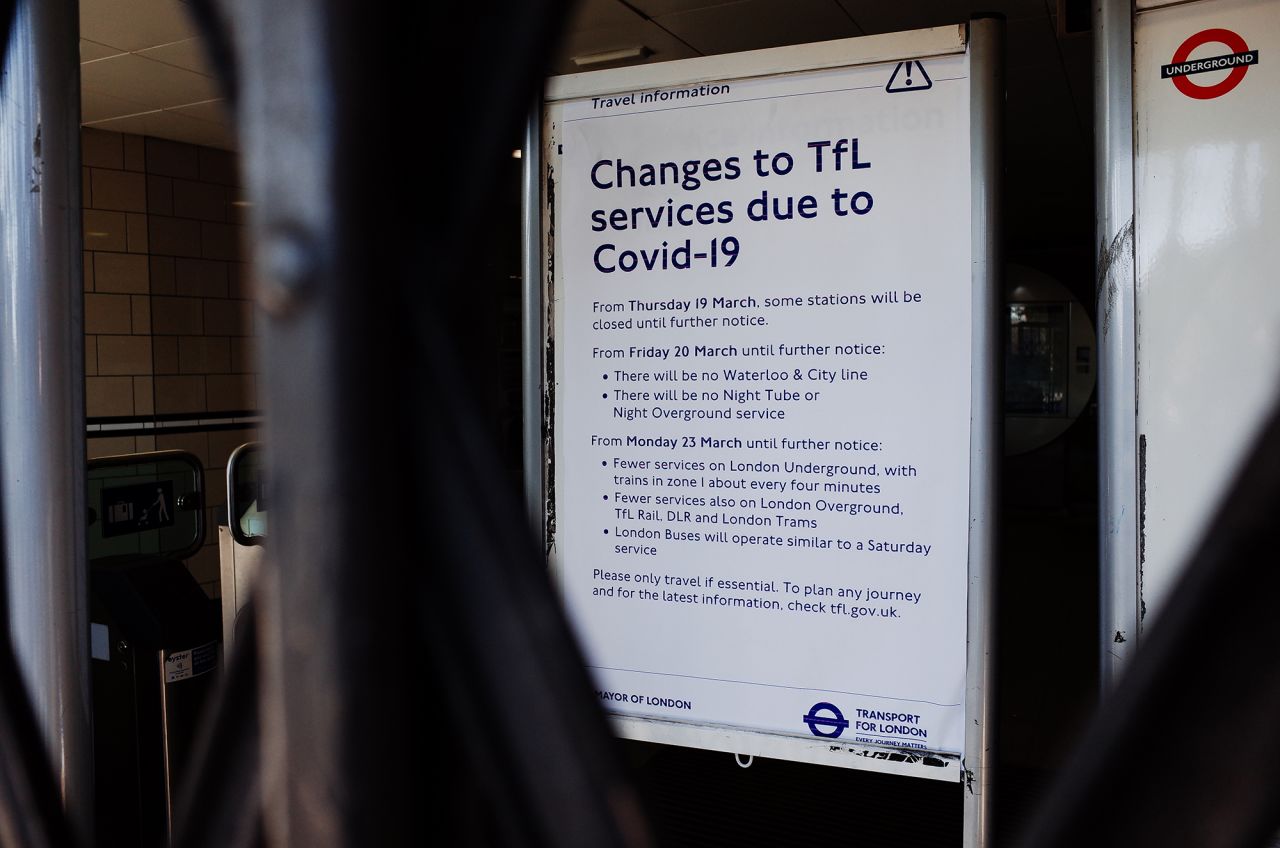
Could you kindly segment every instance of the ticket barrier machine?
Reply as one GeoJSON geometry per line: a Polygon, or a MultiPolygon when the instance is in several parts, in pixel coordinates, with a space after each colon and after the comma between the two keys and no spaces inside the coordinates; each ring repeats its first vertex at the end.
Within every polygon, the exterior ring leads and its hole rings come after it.
{"type": "Polygon", "coordinates": [[[203,706],[215,686],[220,650],[218,610],[182,562],[199,550],[205,537],[203,470],[197,458],[182,451],[163,451],[91,460],[88,471],[88,549],[91,578],[91,632],[97,845],[166,846],[170,843],[174,798],[203,706]]]}

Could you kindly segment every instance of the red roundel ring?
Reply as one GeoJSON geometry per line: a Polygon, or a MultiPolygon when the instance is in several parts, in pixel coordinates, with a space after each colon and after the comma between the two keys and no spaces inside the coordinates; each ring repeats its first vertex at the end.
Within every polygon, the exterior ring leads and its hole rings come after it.
{"type": "MultiPolygon", "coordinates": [[[[1175,65],[1186,62],[1193,50],[1207,43],[1223,43],[1234,53],[1246,53],[1249,49],[1243,38],[1233,31],[1221,28],[1210,28],[1194,34],[1184,41],[1174,54],[1171,63],[1175,65]]],[[[1228,93],[1240,83],[1246,74],[1247,66],[1238,65],[1220,82],[1211,86],[1201,86],[1192,81],[1190,76],[1177,76],[1173,78],[1173,83],[1181,93],[1191,98],[1203,100],[1215,98],[1228,93]]]]}

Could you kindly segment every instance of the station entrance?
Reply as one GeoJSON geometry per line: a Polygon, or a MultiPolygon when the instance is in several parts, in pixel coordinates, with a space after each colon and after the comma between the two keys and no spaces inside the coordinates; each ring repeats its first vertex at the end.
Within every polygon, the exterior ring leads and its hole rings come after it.
{"type": "MultiPolygon", "coordinates": [[[[1266,429],[1265,368],[1271,299],[1255,270],[1275,264],[1266,229],[1274,127],[1237,101],[1269,78],[1269,3],[1220,0],[1123,6],[1015,2],[979,19],[957,6],[883,9],[849,0],[795,4],[591,0],[558,18],[552,5],[459,11],[452,31],[499,37],[524,88],[465,52],[466,37],[441,46],[457,70],[430,100],[467,142],[375,133],[392,93],[422,90],[409,30],[340,3],[222,4],[200,0],[199,28],[159,0],[135,20],[90,0],[80,8],[80,115],[64,40],[73,4],[16,4],[0,109],[0,189],[14,224],[0,234],[3,419],[0,423],[6,614],[0,735],[40,742],[10,746],[5,775],[51,845],[94,831],[93,752],[90,670],[128,696],[122,673],[150,662],[147,746],[163,750],[144,829],[176,844],[216,844],[220,834],[277,844],[390,844],[420,829],[423,808],[459,844],[806,844],[839,839],[887,845],[1010,845],[1060,772],[1121,774],[1070,753],[1156,615],[1184,636],[1201,620],[1236,626],[1222,597],[1256,604],[1270,577],[1210,567],[1221,549],[1249,561],[1250,488],[1270,492],[1249,440],[1266,429]],[[169,609],[135,562],[96,562],[99,588],[121,575],[104,642],[90,626],[84,515],[100,529],[180,516],[219,531],[163,553],[169,609]],[[156,461],[173,448],[218,483],[187,489],[142,472],[87,511],[85,471],[156,461]],[[1187,196],[1239,197],[1209,224],[1161,193],[1174,177],[1187,196]],[[1248,309],[1184,308],[1201,276],[1248,309]],[[214,689],[204,735],[178,693],[214,689]],[[1211,616],[1175,587],[1183,561],[1211,616]],[[155,607],[163,626],[147,637],[132,619],[155,607]],[[929,637],[926,649],[895,637],[903,620],[929,637]],[[1180,332],[1223,352],[1190,358],[1180,332]],[[1194,176],[1220,166],[1232,177],[1212,186],[1194,176]],[[934,107],[873,109],[878,97],[934,107]],[[168,770],[193,763],[185,791],[168,770]],[[839,263],[840,286],[812,285],[839,263]]],[[[1200,645],[1155,640],[1144,693],[1116,703],[1132,750],[1144,708],[1164,728],[1191,697],[1167,679],[1200,645]]]]}

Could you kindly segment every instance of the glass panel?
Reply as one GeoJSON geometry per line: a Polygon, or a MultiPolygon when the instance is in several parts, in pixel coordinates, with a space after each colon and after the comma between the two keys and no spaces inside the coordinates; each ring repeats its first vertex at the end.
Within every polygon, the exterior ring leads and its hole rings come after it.
{"type": "Polygon", "coordinates": [[[90,462],[87,476],[89,513],[88,554],[91,560],[156,556],[180,558],[200,545],[204,539],[201,488],[202,471],[196,458],[184,454],[160,455],[152,453],[90,462]]]}
{"type": "Polygon", "coordinates": [[[1006,414],[1041,417],[1065,417],[1067,413],[1068,380],[1070,375],[1069,348],[1070,303],[1015,303],[1009,305],[1009,332],[1007,337],[1005,407],[1006,414]]]}

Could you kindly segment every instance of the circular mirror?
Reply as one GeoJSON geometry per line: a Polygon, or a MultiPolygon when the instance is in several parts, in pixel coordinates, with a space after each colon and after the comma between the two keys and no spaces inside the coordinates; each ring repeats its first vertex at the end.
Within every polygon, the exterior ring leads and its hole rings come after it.
{"type": "Polygon", "coordinates": [[[1005,455],[1010,456],[1034,451],[1062,435],[1080,415],[1092,395],[1096,379],[1096,340],[1093,325],[1083,304],[1059,281],[1040,271],[1012,263],[1006,266],[1007,329],[1005,343],[1005,455]]]}

